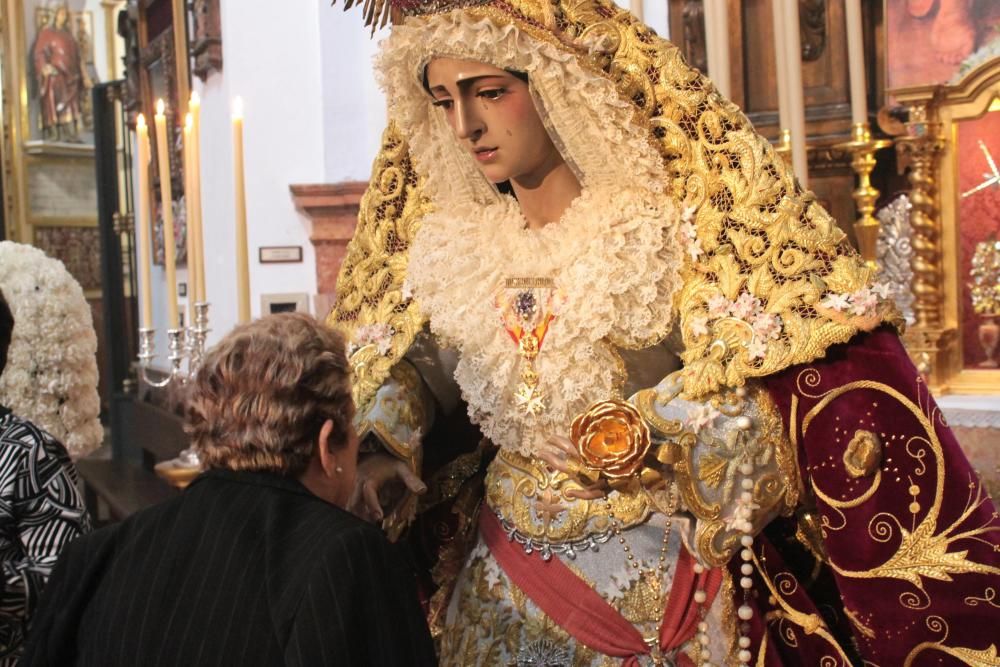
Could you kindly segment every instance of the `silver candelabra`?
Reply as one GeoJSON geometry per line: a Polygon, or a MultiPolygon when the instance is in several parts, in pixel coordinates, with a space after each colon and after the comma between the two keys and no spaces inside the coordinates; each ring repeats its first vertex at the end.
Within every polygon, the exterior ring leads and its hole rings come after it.
{"type": "MultiPolygon", "coordinates": [[[[165,377],[157,380],[149,376],[150,363],[157,357],[154,342],[156,330],[152,328],[139,328],[139,373],[141,381],[154,388],[164,388],[174,382],[185,383],[194,377],[204,358],[207,336],[210,331],[209,322],[209,302],[199,302],[194,304],[194,315],[191,326],[184,329],[172,328],[167,330],[169,371],[165,377]],[[184,367],[185,359],[187,363],[186,371],[184,367]]],[[[195,469],[202,467],[196,451],[189,447],[184,450],[174,459],[164,464],[178,468],[195,469]]]]}
{"type": "Polygon", "coordinates": [[[210,331],[208,315],[210,304],[206,302],[199,302],[194,304],[193,324],[185,329],[173,328],[167,330],[168,342],[168,351],[167,358],[171,365],[166,377],[158,380],[149,376],[150,363],[156,358],[155,340],[156,328],[139,328],[139,360],[141,380],[151,387],[163,388],[175,381],[184,383],[196,373],[204,356],[207,335],[210,331]],[[186,358],[187,366],[186,372],[183,365],[186,358]]]}

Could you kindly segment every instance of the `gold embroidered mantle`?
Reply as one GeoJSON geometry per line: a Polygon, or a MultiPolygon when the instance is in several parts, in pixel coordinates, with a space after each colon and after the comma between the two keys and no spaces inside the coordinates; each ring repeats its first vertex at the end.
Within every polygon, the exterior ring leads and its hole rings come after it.
{"type": "MultiPolygon", "coordinates": [[[[581,66],[612,79],[622,99],[630,101],[665,162],[664,181],[677,200],[696,207],[682,289],[675,302],[682,337],[686,395],[692,399],[820,357],[828,347],[896,317],[891,307],[870,297],[871,274],[847,243],[844,235],[811,194],[800,190],[786,166],[735,105],[721,97],[709,80],[686,64],[677,48],[618,7],[602,0],[563,0],[559,2],[516,0],[510,3],[495,2],[459,10],[471,21],[488,20],[513,24],[536,39],[548,41],[577,59],[581,66]],[[752,305],[744,314],[777,316],[761,327],[733,312],[734,304],[752,305]]],[[[408,348],[424,321],[417,308],[404,292],[408,246],[429,207],[399,131],[390,124],[373,170],[370,189],[362,203],[357,230],[338,280],[339,301],[327,321],[355,338],[360,327],[384,322],[391,327],[392,343],[385,355],[365,347],[355,355],[356,397],[363,407],[408,348]]]]}

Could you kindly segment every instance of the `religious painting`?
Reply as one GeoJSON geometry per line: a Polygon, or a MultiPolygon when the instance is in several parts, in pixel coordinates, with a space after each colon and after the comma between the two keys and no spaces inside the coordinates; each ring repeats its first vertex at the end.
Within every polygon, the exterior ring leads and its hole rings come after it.
{"type": "Polygon", "coordinates": [[[997,369],[1000,356],[998,337],[1000,326],[1000,215],[1000,167],[1000,110],[994,110],[979,118],[957,122],[957,154],[963,156],[958,161],[958,223],[960,302],[963,366],[968,369],[997,369]]]}
{"type": "Polygon", "coordinates": [[[957,83],[963,76],[983,63],[1000,56],[1000,3],[995,0],[886,0],[886,17],[888,88],[892,90],[918,86],[957,83]]]}
{"type": "Polygon", "coordinates": [[[93,13],[78,6],[84,3],[55,2],[43,0],[26,0],[25,5],[25,55],[28,102],[29,142],[77,144],[93,145],[93,120],[91,90],[98,79],[95,62],[93,13]]]}
{"type": "MultiPolygon", "coordinates": [[[[185,199],[173,199],[172,209],[175,252],[175,260],[179,265],[187,262],[187,220],[185,199]]],[[[162,203],[157,195],[154,202],[153,263],[161,266],[165,264],[164,226],[162,203]]]]}

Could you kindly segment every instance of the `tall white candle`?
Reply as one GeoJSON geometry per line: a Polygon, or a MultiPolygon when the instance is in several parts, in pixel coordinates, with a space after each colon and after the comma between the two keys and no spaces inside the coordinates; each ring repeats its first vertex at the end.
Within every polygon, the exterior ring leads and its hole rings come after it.
{"type": "MultiPolygon", "coordinates": [[[[186,241],[188,276],[188,304],[194,303],[198,292],[199,278],[196,258],[197,252],[194,205],[195,199],[193,190],[194,162],[192,140],[193,120],[190,112],[186,114],[183,135],[184,174],[185,194],[185,209],[187,225],[186,230],[186,241]]],[[[189,308],[189,313],[193,313],[193,308],[189,308]]]]}
{"type": "Polygon", "coordinates": [[[798,0],[781,0],[785,11],[785,48],[786,68],[789,86],[789,122],[792,140],[792,158],[793,170],[803,188],[808,188],[808,169],[806,141],[804,94],[802,75],[801,38],[799,24],[798,0]]]}
{"type": "Polygon", "coordinates": [[[637,18],[641,21],[644,20],[644,13],[643,4],[642,0],[630,0],[629,4],[631,13],[637,18]]]}
{"type": "Polygon", "coordinates": [[[785,54],[785,36],[784,9],[779,0],[773,0],[771,4],[774,35],[775,59],[775,67],[778,98],[779,130],[790,130],[789,107],[789,87],[787,65],[787,58],[785,54]]]}
{"type": "Polygon", "coordinates": [[[845,4],[848,47],[852,120],[854,124],[867,122],[866,78],[865,71],[862,18],[860,0],[846,0],[845,4]]]}
{"type": "Polygon", "coordinates": [[[731,83],[728,14],[726,0],[704,0],[704,12],[708,73],[718,90],[727,98],[731,96],[731,83]]]}
{"type": "Polygon", "coordinates": [[[193,92],[189,103],[189,107],[192,118],[192,183],[195,242],[196,246],[195,257],[199,281],[197,287],[196,301],[203,303],[206,299],[206,278],[204,256],[204,235],[202,215],[200,144],[200,97],[197,92],[193,92]]]}
{"type": "Polygon", "coordinates": [[[154,118],[156,131],[163,225],[165,270],[167,285],[168,328],[177,329],[179,324],[177,296],[175,238],[172,205],[172,189],[169,157],[171,150],[167,133],[164,101],[160,99],[157,103],[157,112],[154,118]]]}
{"type": "Polygon", "coordinates": [[[151,259],[152,229],[150,219],[150,192],[149,173],[150,151],[148,127],[144,115],[139,113],[136,122],[137,188],[138,192],[135,207],[137,216],[136,235],[139,252],[138,258],[140,277],[142,328],[152,329],[151,259]]]}
{"type": "Polygon", "coordinates": [[[249,260],[247,228],[244,162],[243,127],[243,106],[241,98],[235,98],[233,106],[232,124],[233,128],[233,154],[236,242],[238,322],[243,323],[250,320],[249,260]]]}

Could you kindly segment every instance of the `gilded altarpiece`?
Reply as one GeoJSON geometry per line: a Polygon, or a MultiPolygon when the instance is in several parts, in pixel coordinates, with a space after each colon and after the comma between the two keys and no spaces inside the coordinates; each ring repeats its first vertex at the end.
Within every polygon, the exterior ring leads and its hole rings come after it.
{"type": "Polygon", "coordinates": [[[115,34],[116,13],[126,2],[113,0],[0,0],[0,69],[3,139],[0,151],[2,158],[4,239],[33,245],[63,262],[83,288],[90,305],[99,336],[98,359],[102,365],[107,352],[101,323],[104,316],[101,288],[101,249],[97,215],[97,186],[95,178],[93,86],[119,75],[122,47],[115,34]]]}
{"type": "Polygon", "coordinates": [[[996,179],[996,156],[1000,151],[1000,57],[979,65],[954,85],[922,86],[891,91],[895,98],[909,109],[908,136],[897,143],[903,161],[909,165],[913,202],[915,323],[906,334],[908,349],[920,368],[927,372],[932,388],[941,393],[1000,394],[1000,371],[984,363],[988,357],[980,332],[984,319],[975,313],[970,289],[972,260],[977,244],[995,238],[1000,231],[996,212],[1000,203],[1000,179],[996,179]]]}

